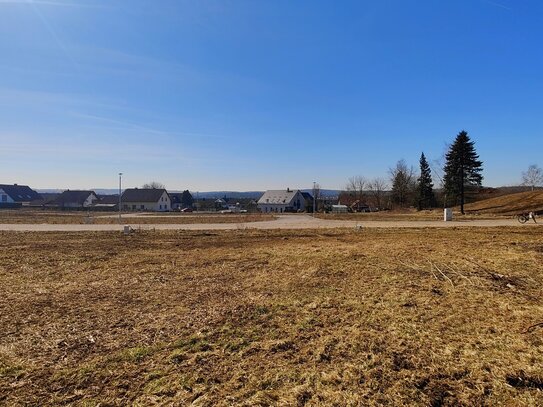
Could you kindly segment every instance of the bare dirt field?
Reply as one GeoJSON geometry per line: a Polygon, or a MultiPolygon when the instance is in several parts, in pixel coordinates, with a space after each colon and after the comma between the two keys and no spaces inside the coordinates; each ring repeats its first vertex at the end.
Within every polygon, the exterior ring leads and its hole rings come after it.
{"type": "MultiPolygon", "coordinates": [[[[72,223],[0,223],[0,231],[17,231],[44,232],[63,231],[68,232],[91,231],[121,231],[125,225],[137,230],[228,230],[261,229],[269,230],[280,229],[319,229],[342,228],[431,228],[502,227],[542,227],[543,223],[537,224],[530,222],[522,226],[516,219],[511,217],[505,218],[479,219],[469,220],[465,219],[448,222],[421,219],[417,220],[373,220],[353,219],[349,220],[329,218],[324,219],[303,214],[289,214],[287,215],[277,215],[272,218],[260,217],[255,217],[249,222],[244,222],[242,217],[237,218],[232,215],[223,215],[226,221],[214,224],[211,218],[208,223],[199,223],[197,219],[187,223],[177,223],[168,221],[168,216],[161,218],[162,222],[144,223],[133,222],[133,217],[123,217],[123,223],[119,224],[110,217],[109,223],[100,224],[96,223],[86,224],[72,223]]],[[[155,219],[160,217],[156,216],[145,219],[155,219]]]]}
{"type": "MultiPolygon", "coordinates": [[[[439,221],[443,220],[443,209],[423,210],[421,211],[406,209],[405,210],[385,211],[365,213],[319,213],[315,215],[320,219],[339,220],[350,220],[363,222],[366,221],[389,221],[393,222],[402,221],[439,221]]],[[[472,214],[461,215],[459,211],[455,211],[454,216],[455,220],[461,221],[482,220],[505,219],[512,218],[512,215],[497,215],[490,213],[482,214],[470,213],[472,214]]]]}
{"type": "MultiPolygon", "coordinates": [[[[106,212],[64,211],[56,211],[28,210],[24,209],[22,210],[0,210],[0,224],[108,224],[113,225],[118,224],[118,213],[106,212]]],[[[131,224],[195,224],[224,223],[245,223],[270,220],[274,219],[274,216],[270,214],[215,214],[211,213],[187,214],[173,213],[126,213],[121,216],[131,224]]]]}
{"type": "Polygon", "coordinates": [[[296,406],[421,405],[543,405],[543,327],[542,282],[543,274],[543,229],[539,228],[468,228],[331,230],[143,231],[126,236],[118,232],[54,233],[0,232],[0,405],[158,405],[241,406],[292,405],[296,406]]]}

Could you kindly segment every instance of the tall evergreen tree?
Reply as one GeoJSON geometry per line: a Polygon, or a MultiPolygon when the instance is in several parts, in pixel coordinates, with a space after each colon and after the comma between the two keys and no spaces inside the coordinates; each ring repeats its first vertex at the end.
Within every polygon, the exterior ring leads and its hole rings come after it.
{"type": "Polygon", "coordinates": [[[421,210],[426,208],[435,207],[435,198],[433,190],[433,185],[430,167],[423,152],[420,158],[420,176],[417,181],[418,203],[418,209],[421,210]]]}
{"type": "Polygon", "coordinates": [[[466,131],[461,131],[457,136],[446,155],[446,163],[444,169],[444,189],[447,201],[456,203],[460,200],[461,213],[464,214],[465,193],[467,189],[481,186],[483,177],[481,174],[482,170],[482,162],[476,152],[473,141],[471,141],[466,131]]]}

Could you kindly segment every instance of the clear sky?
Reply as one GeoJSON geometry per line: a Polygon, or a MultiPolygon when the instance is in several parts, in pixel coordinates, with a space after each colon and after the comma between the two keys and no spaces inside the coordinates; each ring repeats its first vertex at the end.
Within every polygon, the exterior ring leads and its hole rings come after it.
{"type": "Polygon", "coordinates": [[[401,158],[417,167],[421,150],[433,161],[441,158],[448,144],[462,128],[469,132],[484,163],[485,184],[491,186],[519,184],[521,173],[533,162],[543,167],[543,2],[539,0],[425,0],[285,1],[77,0],[0,0],[0,183],[25,183],[37,188],[115,188],[118,171],[124,172],[125,186],[136,186],[155,179],[172,189],[211,190],[262,190],[272,188],[306,188],[317,180],[323,188],[343,188],[349,176],[386,176],[388,168],[401,158]]]}

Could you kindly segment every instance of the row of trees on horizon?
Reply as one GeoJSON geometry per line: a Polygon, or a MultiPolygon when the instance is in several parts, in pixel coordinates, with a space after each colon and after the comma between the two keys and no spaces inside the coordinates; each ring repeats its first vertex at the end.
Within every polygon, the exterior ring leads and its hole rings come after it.
{"type": "MultiPolygon", "coordinates": [[[[381,209],[394,207],[398,208],[415,207],[420,210],[434,208],[441,206],[447,207],[459,205],[462,213],[464,213],[464,204],[476,193],[481,189],[483,178],[483,163],[476,152],[475,145],[466,131],[461,131],[449,147],[445,156],[445,162],[441,170],[443,175],[432,173],[432,169],[424,153],[419,157],[419,169],[418,173],[402,159],[389,169],[389,178],[376,178],[369,180],[362,176],[350,177],[345,188],[347,193],[357,200],[370,202],[374,206],[381,209]],[[434,174],[439,181],[439,188],[434,188],[434,174]]],[[[522,173],[522,184],[533,189],[537,186],[543,185],[543,170],[534,164],[529,166],[528,170],[522,173]]]]}
{"type": "MultiPolygon", "coordinates": [[[[351,201],[367,204],[380,209],[415,207],[419,210],[435,208],[440,206],[447,207],[459,205],[462,213],[464,213],[464,204],[472,198],[481,190],[483,178],[483,163],[476,151],[475,144],[466,131],[462,130],[457,135],[453,142],[449,146],[444,158],[444,164],[438,164],[433,168],[440,171],[432,172],[432,168],[423,151],[419,159],[419,169],[417,173],[413,166],[409,166],[403,158],[388,170],[388,178],[380,177],[369,179],[359,175],[349,178],[345,190],[351,201]],[[436,178],[439,184],[437,189],[433,183],[436,178]]],[[[522,185],[533,188],[543,185],[543,170],[533,163],[522,175],[522,185]]],[[[183,194],[183,205],[192,206],[194,199],[187,189],[183,194]]],[[[165,188],[164,184],[154,181],[141,186],[145,188],[165,188]]],[[[313,189],[313,196],[320,198],[320,187],[317,183],[313,189]]]]}

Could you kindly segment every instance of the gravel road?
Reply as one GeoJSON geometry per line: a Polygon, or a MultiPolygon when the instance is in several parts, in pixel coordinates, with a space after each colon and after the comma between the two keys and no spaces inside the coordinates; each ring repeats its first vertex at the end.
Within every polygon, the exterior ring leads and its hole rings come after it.
{"type": "Polygon", "coordinates": [[[358,226],[365,228],[416,228],[439,227],[506,227],[510,226],[523,227],[529,227],[542,226],[542,224],[529,223],[522,225],[514,219],[477,220],[444,222],[440,221],[366,221],[362,222],[339,220],[327,220],[315,218],[308,215],[283,215],[274,220],[257,222],[241,223],[193,224],[130,224],[130,219],[124,219],[123,225],[107,224],[0,224],[0,231],[26,231],[30,232],[41,231],[45,232],[64,231],[68,232],[91,231],[121,231],[124,225],[131,225],[134,229],[151,230],[224,230],[253,229],[308,229],[331,228],[354,228],[358,226]]]}

